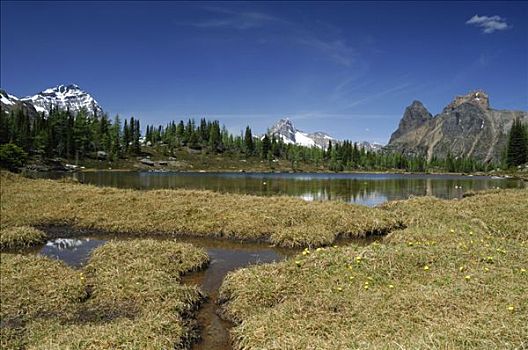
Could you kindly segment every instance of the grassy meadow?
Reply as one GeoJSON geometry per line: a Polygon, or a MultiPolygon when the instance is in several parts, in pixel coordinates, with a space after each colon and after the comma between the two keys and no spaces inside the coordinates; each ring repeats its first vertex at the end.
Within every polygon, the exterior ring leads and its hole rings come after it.
{"type": "Polygon", "coordinates": [[[242,269],[228,275],[220,290],[224,316],[237,323],[232,330],[234,349],[521,349],[528,345],[528,190],[504,190],[473,195],[460,201],[448,201],[425,197],[385,204],[384,209],[400,216],[408,225],[405,229],[392,231],[383,241],[366,247],[354,246],[308,249],[292,260],[242,269]]]}
{"type": "Polygon", "coordinates": [[[107,243],[94,251],[87,265],[81,270],[72,269],[61,262],[40,256],[2,253],[1,258],[1,345],[1,349],[132,349],[186,349],[198,334],[192,315],[204,297],[196,287],[180,284],[180,277],[183,273],[199,269],[209,260],[205,251],[189,244],[143,239],[107,243]]]}
{"type": "Polygon", "coordinates": [[[332,244],[338,237],[364,237],[370,234],[383,234],[401,225],[401,220],[388,211],[336,202],[307,202],[301,199],[286,197],[260,197],[247,195],[223,194],[209,191],[171,190],[138,191],[78,184],[71,181],[33,180],[9,173],[1,172],[2,227],[66,224],[81,228],[98,229],[111,232],[139,234],[183,234],[249,240],[262,240],[282,247],[316,246],[332,244]]]}
{"type": "Polygon", "coordinates": [[[1,244],[4,251],[1,256],[1,347],[7,349],[186,349],[199,334],[193,316],[204,296],[197,287],[181,284],[181,274],[202,268],[209,261],[205,251],[188,244],[142,238],[110,242],[96,249],[82,269],[76,270],[60,262],[39,256],[12,252],[11,248],[23,248],[43,241],[46,235],[33,227],[60,224],[113,232],[123,235],[149,235],[186,234],[245,240],[260,240],[286,247],[307,247],[300,254],[283,262],[252,266],[229,273],[220,290],[221,313],[234,323],[230,336],[234,349],[518,349],[528,346],[528,190],[496,190],[470,194],[462,200],[443,200],[425,197],[387,203],[377,209],[334,202],[309,202],[287,197],[263,197],[182,190],[136,191],[83,185],[70,181],[34,180],[3,172],[1,176],[1,244]],[[331,246],[341,236],[364,237],[370,233],[386,234],[383,240],[366,246],[355,245],[331,246]]]}

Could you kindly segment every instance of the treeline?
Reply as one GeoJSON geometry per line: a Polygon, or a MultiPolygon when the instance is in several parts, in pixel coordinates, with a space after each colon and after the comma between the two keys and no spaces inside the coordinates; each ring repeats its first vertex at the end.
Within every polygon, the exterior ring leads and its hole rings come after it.
{"type": "MultiPolygon", "coordinates": [[[[254,136],[249,125],[238,135],[231,134],[218,120],[210,121],[203,118],[197,123],[194,119],[170,122],[164,126],[147,125],[142,138],[140,120],[132,118],[122,120],[118,115],[111,120],[106,114],[100,115],[92,114],[82,111],[74,115],[67,111],[52,109],[48,115],[29,116],[20,110],[8,113],[0,112],[0,144],[15,144],[29,154],[40,154],[46,157],[58,157],[74,160],[81,160],[86,157],[102,157],[111,161],[138,155],[152,147],[165,156],[175,156],[179,150],[188,149],[199,151],[203,154],[226,154],[239,159],[253,158],[269,162],[271,168],[277,160],[288,161],[292,169],[300,169],[304,164],[315,168],[335,171],[358,170],[383,170],[392,169],[415,172],[437,171],[460,172],[486,171],[495,168],[495,164],[485,164],[470,158],[456,157],[449,155],[444,159],[433,158],[430,162],[423,156],[410,156],[395,152],[367,150],[350,141],[330,143],[326,149],[287,144],[278,136],[265,134],[263,138],[254,136]]],[[[521,151],[515,150],[523,142],[512,127],[513,142],[510,140],[512,151],[508,151],[508,158],[517,163],[525,158],[515,156],[521,151]]],[[[520,125],[526,138],[526,129],[518,122],[515,126],[520,125]]]]}
{"type": "Polygon", "coordinates": [[[141,150],[140,140],[141,134],[139,120],[132,117],[122,125],[120,117],[116,116],[112,122],[105,113],[101,116],[88,114],[84,109],[75,115],[71,113],[57,109],[52,109],[47,117],[42,112],[36,116],[29,116],[20,110],[13,111],[8,114],[0,110],[0,144],[13,143],[20,147],[29,154],[41,154],[47,157],[60,157],[70,159],[82,159],[90,155],[98,156],[96,152],[102,151],[109,159],[117,159],[128,155],[139,154],[141,150]]]}
{"type": "Polygon", "coordinates": [[[146,126],[145,143],[150,146],[163,145],[169,154],[173,153],[179,148],[184,147],[214,153],[229,153],[238,155],[242,157],[257,157],[264,160],[288,160],[294,170],[302,164],[307,164],[316,167],[321,167],[334,171],[357,170],[378,170],[395,169],[414,172],[423,172],[431,170],[442,170],[452,172],[463,172],[486,171],[493,166],[469,158],[449,156],[445,159],[434,159],[428,162],[424,156],[408,156],[397,152],[367,150],[356,143],[347,140],[333,144],[330,142],[327,148],[307,147],[284,143],[281,138],[267,134],[260,138],[254,138],[249,125],[241,135],[233,135],[217,121],[208,121],[202,117],[198,126],[192,118],[186,122],[182,121],[168,123],[165,127],[150,125],[146,126]]]}

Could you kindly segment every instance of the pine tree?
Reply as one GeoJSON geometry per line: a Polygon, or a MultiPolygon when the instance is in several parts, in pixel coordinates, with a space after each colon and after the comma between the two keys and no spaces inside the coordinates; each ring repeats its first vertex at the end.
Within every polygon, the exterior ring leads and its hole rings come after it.
{"type": "Polygon", "coordinates": [[[271,150],[271,142],[269,136],[266,134],[265,134],[262,140],[262,157],[263,159],[267,159],[268,158],[268,154],[271,150]]]}
{"type": "Polygon", "coordinates": [[[139,119],[137,119],[131,118],[131,120],[130,124],[133,125],[132,140],[132,152],[135,154],[139,154],[141,150],[140,145],[140,135],[141,137],[140,128],[140,124],[139,119]]]}
{"type": "Polygon", "coordinates": [[[131,141],[131,131],[129,126],[128,125],[127,119],[125,119],[123,129],[123,143],[125,152],[128,152],[130,143],[131,141]]]}
{"type": "Polygon", "coordinates": [[[506,164],[510,167],[516,166],[524,164],[528,162],[528,140],[527,131],[525,127],[521,122],[520,118],[516,118],[513,123],[510,131],[508,143],[507,148],[507,153],[506,164]]]}
{"type": "Polygon", "coordinates": [[[219,121],[215,121],[209,125],[209,130],[210,128],[208,140],[211,151],[216,152],[222,152],[224,147],[222,141],[222,140],[219,121]]]}
{"type": "Polygon", "coordinates": [[[246,154],[250,156],[253,155],[255,148],[254,142],[251,130],[249,126],[247,126],[245,132],[244,137],[244,141],[246,154]]]}
{"type": "Polygon", "coordinates": [[[122,148],[121,143],[121,124],[119,115],[116,115],[114,121],[114,122],[111,128],[111,150],[112,158],[116,158],[116,159],[122,156],[121,151],[122,148]]]}

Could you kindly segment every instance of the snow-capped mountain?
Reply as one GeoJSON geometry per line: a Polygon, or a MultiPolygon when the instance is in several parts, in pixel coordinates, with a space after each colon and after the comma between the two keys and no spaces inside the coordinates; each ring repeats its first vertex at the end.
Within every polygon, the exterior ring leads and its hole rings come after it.
{"type": "Polygon", "coordinates": [[[22,101],[15,96],[9,94],[4,90],[0,90],[0,107],[3,113],[8,113],[14,110],[22,110],[26,115],[33,116],[37,114],[37,112],[32,104],[27,102],[22,101]]]}
{"type": "Polygon", "coordinates": [[[7,93],[6,91],[2,90],[0,90],[0,101],[2,104],[2,106],[13,106],[17,104],[20,100],[16,97],[7,93]]]}
{"type": "Polygon", "coordinates": [[[31,103],[38,112],[44,112],[47,116],[52,108],[57,108],[63,110],[68,110],[73,113],[77,113],[84,108],[91,116],[96,112],[98,116],[104,112],[97,102],[91,95],[84,91],[74,84],[68,85],[59,85],[55,87],[47,89],[33,96],[31,96],[20,99],[22,101],[31,103]]]}
{"type": "MultiPolygon", "coordinates": [[[[292,121],[288,118],[281,119],[269,129],[269,135],[274,135],[281,138],[285,144],[296,144],[309,147],[316,146],[320,148],[327,148],[330,141],[335,144],[341,142],[324,132],[319,131],[311,133],[307,133],[300,130],[296,129],[292,121]]],[[[382,149],[383,145],[376,143],[370,143],[366,141],[358,142],[358,146],[370,151],[377,151],[382,149]]]]}
{"type": "Polygon", "coordinates": [[[307,133],[296,129],[292,121],[288,118],[281,119],[269,129],[269,134],[281,138],[285,144],[296,144],[308,147],[316,146],[320,148],[326,148],[330,141],[335,141],[335,139],[326,133],[322,132],[307,133]]]}
{"type": "Polygon", "coordinates": [[[368,151],[379,151],[383,149],[384,145],[374,142],[362,141],[364,142],[358,142],[358,147],[363,148],[368,151]]]}

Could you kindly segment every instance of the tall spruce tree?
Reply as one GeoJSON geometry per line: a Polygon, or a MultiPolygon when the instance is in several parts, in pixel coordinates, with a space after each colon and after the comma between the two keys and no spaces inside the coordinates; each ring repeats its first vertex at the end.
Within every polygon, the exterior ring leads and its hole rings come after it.
{"type": "Polygon", "coordinates": [[[269,137],[268,134],[265,134],[262,140],[262,157],[263,159],[267,159],[268,158],[268,154],[271,150],[271,142],[269,137]]]}
{"type": "Polygon", "coordinates": [[[510,167],[516,166],[524,164],[528,162],[528,139],[526,127],[522,124],[520,119],[516,118],[513,123],[510,131],[507,149],[506,164],[510,167]]]}
{"type": "Polygon", "coordinates": [[[247,154],[249,155],[253,155],[255,148],[255,146],[251,130],[249,126],[247,126],[245,130],[244,139],[245,149],[247,154]]]}

